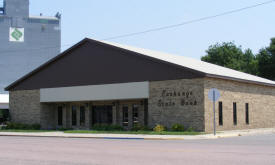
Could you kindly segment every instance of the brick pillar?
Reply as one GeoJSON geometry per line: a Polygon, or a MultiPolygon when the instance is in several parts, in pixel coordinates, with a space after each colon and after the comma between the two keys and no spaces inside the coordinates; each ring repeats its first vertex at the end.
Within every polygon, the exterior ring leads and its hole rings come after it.
{"type": "Polygon", "coordinates": [[[144,113],[144,117],[143,115],[144,119],[144,124],[145,126],[149,126],[149,112],[148,103],[148,99],[145,99],[143,103],[144,113]]]}
{"type": "Polygon", "coordinates": [[[86,106],[85,109],[85,125],[86,129],[90,129],[90,107],[88,103],[88,106],[84,105],[86,106]]]}
{"type": "Polygon", "coordinates": [[[119,107],[118,102],[116,102],[114,106],[113,104],[112,114],[113,112],[113,123],[111,123],[115,125],[119,124],[118,121],[118,114],[119,116],[118,111],[118,105],[119,107]]]}
{"type": "Polygon", "coordinates": [[[66,104],[66,108],[67,112],[66,114],[67,118],[66,123],[66,128],[72,128],[72,113],[70,104],[66,104]]]}
{"type": "Polygon", "coordinates": [[[133,108],[132,104],[128,104],[128,129],[134,128],[133,127],[133,108]]]}
{"type": "Polygon", "coordinates": [[[121,117],[120,108],[120,104],[118,100],[116,103],[116,121],[117,125],[122,125],[121,119],[122,121],[121,117]]]}
{"type": "Polygon", "coordinates": [[[143,104],[138,106],[138,120],[140,125],[145,125],[145,121],[143,120],[145,119],[144,116],[144,112],[145,110],[144,105],[144,101],[143,104]]]}

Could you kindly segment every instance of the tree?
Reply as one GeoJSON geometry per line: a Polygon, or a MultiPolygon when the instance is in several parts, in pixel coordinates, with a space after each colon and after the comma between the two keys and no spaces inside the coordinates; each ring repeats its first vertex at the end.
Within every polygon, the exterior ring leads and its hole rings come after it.
{"type": "Polygon", "coordinates": [[[251,49],[247,49],[244,54],[244,57],[241,71],[254,75],[259,75],[258,66],[258,61],[256,57],[252,52],[251,49]]]}
{"type": "Polygon", "coordinates": [[[256,75],[258,74],[258,63],[256,57],[255,57],[250,49],[245,50],[245,52],[243,52],[241,46],[237,47],[233,42],[225,42],[221,44],[218,43],[209,47],[207,51],[206,50],[207,55],[202,57],[201,60],[207,62],[215,64],[229,68],[240,71],[256,75]]]}
{"type": "Polygon", "coordinates": [[[261,49],[258,55],[257,56],[258,64],[259,76],[272,80],[275,80],[275,38],[272,38],[271,41],[270,46],[266,48],[261,49]]]}

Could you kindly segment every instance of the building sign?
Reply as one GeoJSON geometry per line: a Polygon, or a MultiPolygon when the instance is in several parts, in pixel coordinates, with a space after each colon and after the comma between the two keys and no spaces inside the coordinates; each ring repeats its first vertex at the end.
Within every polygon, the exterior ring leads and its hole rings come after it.
{"type": "Polygon", "coordinates": [[[194,96],[194,93],[191,91],[177,91],[175,90],[171,91],[163,90],[161,94],[161,98],[163,99],[159,99],[157,104],[158,104],[159,107],[174,107],[179,105],[182,106],[194,106],[198,105],[198,103],[194,96]]]}
{"type": "Polygon", "coordinates": [[[10,31],[9,40],[11,42],[24,42],[24,28],[16,28],[10,27],[10,31]]]}

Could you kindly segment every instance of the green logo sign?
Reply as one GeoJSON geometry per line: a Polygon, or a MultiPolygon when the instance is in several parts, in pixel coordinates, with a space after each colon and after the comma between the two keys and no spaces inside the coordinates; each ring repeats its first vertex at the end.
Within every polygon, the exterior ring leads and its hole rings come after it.
{"type": "Polygon", "coordinates": [[[23,35],[23,33],[16,28],[15,28],[13,32],[12,31],[11,35],[14,39],[18,41],[19,39],[20,41],[20,39],[23,35]]]}

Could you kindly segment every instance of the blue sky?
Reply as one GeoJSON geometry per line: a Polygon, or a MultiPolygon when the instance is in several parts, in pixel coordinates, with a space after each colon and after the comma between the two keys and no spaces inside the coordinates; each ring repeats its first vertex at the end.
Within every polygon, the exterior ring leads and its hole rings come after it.
{"type": "MultiPolygon", "coordinates": [[[[171,1],[165,0],[137,0],[133,1],[127,0],[30,0],[31,15],[38,15],[41,13],[46,16],[53,16],[58,11],[62,13],[62,45],[73,44],[86,37],[97,39],[102,39],[127,33],[135,32],[166,25],[175,24],[207,16],[213,15],[227,11],[244,7],[267,1],[268,0],[232,0],[228,1],[222,0],[209,0],[205,1],[201,0],[175,0],[171,1]]],[[[242,45],[243,49],[251,48],[255,54],[259,49],[268,46],[271,37],[275,37],[275,2],[264,6],[225,16],[180,27],[136,36],[113,40],[110,42],[116,42],[128,45],[167,52],[192,57],[198,59],[205,54],[205,50],[211,45],[220,42],[234,41],[238,45],[242,45]]],[[[64,46],[63,50],[68,47],[64,46]]]]}

